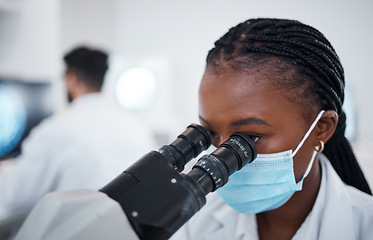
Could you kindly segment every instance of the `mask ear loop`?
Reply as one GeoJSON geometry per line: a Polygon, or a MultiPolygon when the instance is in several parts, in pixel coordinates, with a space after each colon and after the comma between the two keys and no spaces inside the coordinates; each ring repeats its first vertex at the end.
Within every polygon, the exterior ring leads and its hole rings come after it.
{"type": "Polygon", "coordinates": [[[302,181],[301,179],[302,182],[308,175],[311,169],[315,158],[318,152],[314,150],[313,153],[311,160],[306,170],[306,171],[302,177],[302,181]]]}
{"type": "MultiPolygon", "coordinates": [[[[296,149],[292,154],[292,157],[295,157],[294,156],[303,144],[310,134],[314,128],[317,123],[320,119],[325,111],[326,110],[322,110],[317,116],[315,120],[312,124],[310,128],[307,132],[302,140],[296,149]]],[[[303,181],[308,175],[311,169],[315,158],[318,152],[319,151],[314,150],[312,155],[311,160],[308,165],[306,171],[303,175],[301,179],[297,184],[300,189],[302,189],[302,185],[303,181]]],[[[320,148],[322,147],[323,149],[323,141],[322,144],[320,148]]]]}
{"type": "Polygon", "coordinates": [[[320,144],[320,146],[315,147],[311,160],[307,168],[305,173],[302,178],[300,182],[302,182],[308,175],[311,169],[315,158],[317,154],[318,153],[322,152],[324,148],[324,142],[321,140],[319,140],[320,144]]]}
{"type": "Polygon", "coordinates": [[[295,155],[302,146],[314,128],[317,123],[320,119],[325,111],[326,110],[321,110],[307,132],[306,133],[301,141],[295,150],[293,151],[292,156],[293,158],[295,155]]]}

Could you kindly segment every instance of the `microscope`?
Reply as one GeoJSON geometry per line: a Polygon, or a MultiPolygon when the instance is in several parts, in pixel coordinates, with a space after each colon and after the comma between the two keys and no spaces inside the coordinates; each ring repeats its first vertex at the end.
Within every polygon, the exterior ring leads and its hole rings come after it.
{"type": "Polygon", "coordinates": [[[156,151],[151,151],[138,160],[111,182],[98,191],[88,190],[78,190],[52,193],[48,194],[38,202],[26,220],[15,239],[111,239],[123,239],[160,240],[169,238],[196,213],[206,204],[206,195],[225,185],[232,174],[251,162],[255,160],[257,154],[255,145],[249,135],[244,133],[234,133],[212,153],[203,155],[188,173],[182,173],[186,163],[200,155],[201,152],[209,148],[211,144],[209,132],[201,126],[196,124],[192,124],[169,145],[165,145],[156,151]]]}

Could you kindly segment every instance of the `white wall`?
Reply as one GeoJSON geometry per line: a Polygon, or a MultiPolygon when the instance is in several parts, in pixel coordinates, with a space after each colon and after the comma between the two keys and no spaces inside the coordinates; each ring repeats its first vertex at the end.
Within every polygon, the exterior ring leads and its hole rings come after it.
{"type": "Polygon", "coordinates": [[[60,45],[59,32],[60,20],[60,15],[59,0],[31,0],[17,1],[1,0],[1,2],[15,3],[9,11],[0,11],[0,74],[17,77],[21,77],[46,80],[56,77],[59,69],[60,45]]]}
{"type": "Polygon", "coordinates": [[[19,79],[26,81],[47,82],[53,81],[55,99],[53,99],[53,105],[59,108],[64,105],[62,98],[61,66],[60,29],[60,4],[59,0],[0,0],[0,77],[5,77],[19,79]]]}
{"type": "Polygon", "coordinates": [[[162,122],[170,118],[184,126],[188,123],[198,121],[198,103],[197,88],[204,69],[206,52],[213,46],[213,42],[235,24],[252,17],[279,17],[296,19],[320,29],[333,44],[340,56],[345,68],[347,85],[355,92],[357,116],[357,143],[370,143],[373,139],[373,112],[371,108],[373,99],[369,94],[373,84],[371,80],[370,65],[373,48],[373,28],[369,27],[373,20],[373,3],[368,0],[348,1],[329,1],[317,0],[311,1],[275,0],[253,1],[244,0],[228,1],[221,0],[189,1],[184,2],[168,0],[151,1],[107,0],[23,0],[17,1],[1,0],[1,2],[18,3],[15,11],[2,11],[0,6],[0,74],[25,77],[32,79],[51,79],[60,85],[62,64],[61,57],[63,52],[80,43],[86,43],[101,47],[125,59],[124,68],[141,63],[144,59],[149,62],[154,61],[154,67],[159,58],[167,65],[161,72],[161,87],[168,90],[162,93],[162,107],[157,104],[159,114],[162,122]]]}
{"type": "Polygon", "coordinates": [[[309,1],[275,0],[253,1],[244,0],[228,1],[218,0],[194,1],[182,1],[162,0],[154,1],[144,0],[134,1],[112,0],[63,0],[63,48],[66,49],[76,42],[84,40],[90,43],[96,43],[115,53],[124,56],[127,60],[146,58],[165,58],[170,62],[170,78],[165,82],[173,86],[173,90],[167,94],[171,102],[164,106],[168,110],[171,117],[175,117],[182,126],[194,121],[198,121],[198,99],[197,94],[198,84],[203,72],[207,51],[213,46],[213,42],[231,27],[244,20],[254,17],[279,17],[296,19],[316,27],[326,35],[338,52],[345,68],[347,85],[355,91],[357,113],[358,142],[373,142],[373,114],[372,107],[373,99],[370,95],[370,90],[373,86],[371,79],[370,68],[371,57],[373,52],[373,28],[369,27],[373,20],[373,3],[367,0],[351,1],[327,1],[319,0],[309,1]]]}

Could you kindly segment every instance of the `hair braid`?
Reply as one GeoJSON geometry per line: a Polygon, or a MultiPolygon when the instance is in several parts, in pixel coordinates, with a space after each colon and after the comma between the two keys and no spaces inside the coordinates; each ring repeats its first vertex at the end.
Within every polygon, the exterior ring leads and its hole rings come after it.
{"type": "MultiPolygon", "coordinates": [[[[308,61],[308,65],[314,68],[317,68],[316,71],[323,75],[323,78],[327,79],[329,84],[334,84],[333,88],[326,87],[331,90],[333,95],[333,89],[338,89],[339,93],[343,93],[344,83],[341,79],[343,77],[340,73],[341,71],[337,72],[333,70],[337,65],[325,54],[312,46],[308,46],[308,49],[304,49],[305,44],[302,42],[291,40],[283,39],[279,39],[272,37],[268,38],[258,37],[251,37],[250,39],[257,41],[263,41],[280,43],[284,43],[288,45],[292,45],[292,47],[299,48],[306,54],[298,54],[297,50],[292,48],[284,48],[283,45],[278,46],[277,44],[273,44],[272,48],[279,50],[287,51],[291,52],[298,57],[303,59],[304,62],[308,61]],[[328,64],[330,71],[326,71],[321,67],[318,66],[324,64],[324,63],[328,64]],[[332,75],[331,78],[336,79],[338,80],[337,84],[329,80],[330,79],[328,75],[332,75]],[[308,56],[313,56],[314,58],[308,56]]],[[[323,84],[323,81],[321,79],[320,84],[323,84]]],[[[282,56],[282,53],[276,55],[282,56]]],[[[339,100],[339,96],[335,98],[339,100]]],[[[342,103],[339,104],[342,106],[342,103]]]]}
{"type": "Polygon", "coordinates": [[[319,61],[312,59],[307,59],[304,54],[299,53],[291,49],[289,50],[283,48],[283,47],[275,45],[268,45],[270,46],[260,48],[256,47],[247,47],[246,50],[248,52],[256,52],[269,53],[280,56],[284,56],[290,58],[297,58],[296,62],[304,65],[307,64],[312,68],[316,70],[319,74],[315,74],[315,71],[305,71],[308,75],[318,82],[321,88],[323,93],[326,92],[328,96],[332,95],[334,100],[330,101],[326,101],[332,106],[328,107],[329,108],[339,112],[341,111],[342,103],[338,95],[332,87],[331,89],[328,83],[332,84],[329,78],[325,72],[322,68],[318,67],[319,61]],[[320,78],[319,75],[323,75],[324,78],[320,78]],[[323,81],[322,79],[329,80],[328,82],[323,81]],[[337,101],[337,104],[334,102],[337,101]]]}
{"type": "MultiPolygon", "coordinates": [[[[371,191],[356,159],[348,140],[345,138],[346,118],[342,108],[344,100],[344,89],[345,85],[344,76],[344,71],[339,58],[333,47],[323,34],[316,29],[312,27],[293,20],[277,19],[260,19],[250,19],[232,28],[215,43],[215,47],[209,51],[207,58],[207,67],[219,68],[222,62],[229,62],[234,66],[242,68],[249,68],[260,64],[261,60],[276,57],[283,61],[291,64],[299,70],[297,74],[310,77],[313,80],[307,85],[302,85],[301,81],[307,81],[301,77],[294,80],[290,83],[283,82],[283,84],[290,89],[297,90],[295,86],[307,86],[309,91],[313,94],[307,96],[318,96],[320,107],[325,110],[335,110],[339,116],[338,124],[336,130],[331,138],[325,145],[324,153],[328,158],[336,171],[343,181],[347,184],[355,187],[371,195],[371,191]]],[[[312,100],[304,96],[303,102],[312,100]]]]}

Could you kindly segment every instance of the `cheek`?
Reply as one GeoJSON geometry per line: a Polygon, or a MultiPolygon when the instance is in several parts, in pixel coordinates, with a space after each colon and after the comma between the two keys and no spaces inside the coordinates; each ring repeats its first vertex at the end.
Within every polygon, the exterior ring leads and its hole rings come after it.
{"type": "Polygon", "coordinates": [[[264,134],[258,143],[256,143],[258,153],[268,154],[281,152],[289,150],[293,150],[293,151],[297,148],[301,141],[304,136],[306,129],[299,123],[300,122],[290,118],[288,120],[278,124],[274,125],[267,131],[263,131],[264,134]]]}

